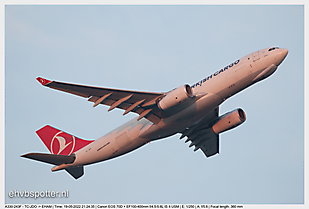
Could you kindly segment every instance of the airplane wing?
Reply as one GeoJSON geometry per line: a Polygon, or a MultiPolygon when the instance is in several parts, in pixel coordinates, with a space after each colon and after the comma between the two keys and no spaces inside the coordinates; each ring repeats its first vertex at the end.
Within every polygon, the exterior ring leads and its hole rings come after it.
{"type": "Polygon", "coordinates": [[[219,135],[214,133],[212,130],[212,126],[214,123],[218,118],[219,107],[218,107],[211,112],[202,120],[199,123],[192,126],[183,131],[181,136],[180,139],[184,138],[186,136],[187,138],[185,142],[191,141],[191,143],[189,147],[195,146],[194,152],[198,150],[199,149],[201,149],[206,156],[209,157],[219,153],[219,135]]]}
{"type": "Polygon", "coordinates": [[[156,100],[163,96],[163,93],[147,92],[124,90],[108,88],[97,87],[66,83],[56,81],[52,81],[39,77],[36,79],[44,86],[69,93],[86,98],[88,98],[88,101],[94,102],[93,108],[94,107],[100,104],[104,104],[110,106],[109,111],[113,110],[115,108],[119,108],[125,110],[124,115],[130,112],[134,112],[139,114],[138,121],[143,117],[154,123],[158,123],[161,118],[161,112],[156,105],[156,100]]]}

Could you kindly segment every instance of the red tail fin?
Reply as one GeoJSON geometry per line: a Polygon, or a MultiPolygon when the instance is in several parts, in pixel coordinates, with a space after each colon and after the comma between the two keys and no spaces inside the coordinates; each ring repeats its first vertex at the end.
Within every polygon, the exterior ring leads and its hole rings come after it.
{"type": "Polygon", "coordinates": [[[65,155],[69,155],[75,152],[94,141],[95,140],[84,140],[61,131],[48,125],[46,125],[46,126],[36,131],[36,132],[46,146],[52,154],[65,155]]]}

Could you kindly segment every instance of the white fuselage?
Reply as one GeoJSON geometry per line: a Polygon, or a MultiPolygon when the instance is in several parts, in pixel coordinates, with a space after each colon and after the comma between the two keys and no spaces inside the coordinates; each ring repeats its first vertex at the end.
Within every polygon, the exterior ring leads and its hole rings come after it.
{"type": "Polygon", "coordinates": [[[267,48],[248,55],[219,70],[211,75],[192,85],[193,94],[197,96],[195,101],[182,110],[163,119],[156,125],[144,118],[139,121],[135,118],[131,120],[107,134],[101,137],[87,146],[79,150],[75,153],[76,159],[73,164],[68,164],[66,167],[92,164],[93,163],[107,160],[129,152],[142,146],[150,141],[160,139],[183,131],[185,128],[197,123],[205,117],[206,115],[217,107],[228,98],[249,86],[267,77],[273,73],[286,56],[288,51],[285,49],[278,49],[270,50],[267,48]]]}

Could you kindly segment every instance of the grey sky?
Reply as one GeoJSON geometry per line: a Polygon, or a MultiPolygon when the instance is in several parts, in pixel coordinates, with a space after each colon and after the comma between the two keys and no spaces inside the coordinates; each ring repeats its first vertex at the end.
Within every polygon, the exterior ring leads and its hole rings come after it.
{"type": "Polygon", "coordinates": [[[298,204],[304,202],[304,6],[280,6],[5,6],[5,203],[183,203],[298,204]],[[163,92],[187,83],[192,84],[209,75],[233,61],[254,51],[271,46],[278,46],[290,50],[287,58],[271,77],[249,88],[226,101],[220,108],[220,115],[241,106],[247,114],[247,122],[235,129],[220,135],[220,154],[207,159],[201,151],[196,152],[176,136],[151,143],[127,155],[108,161],[85,167],[85,175],[77,181],[64,171],[52,173],[50,165],[24,159],[19,156],[29,152],[49,152],[34,131],[48,124],[85,139],[96,139],[135,116],[131,113],[124,117],[121,110],[107,111],[108,107],[102,105],[95,108],[87,100],[43,87],[35,79],[38,75],[53,80],[115,88],[163,92]],[[15,191],[62,191],[69,190],[70,198],[43,198],[35,200],[31,198],[8,198],[8,192],[15,191]]]}

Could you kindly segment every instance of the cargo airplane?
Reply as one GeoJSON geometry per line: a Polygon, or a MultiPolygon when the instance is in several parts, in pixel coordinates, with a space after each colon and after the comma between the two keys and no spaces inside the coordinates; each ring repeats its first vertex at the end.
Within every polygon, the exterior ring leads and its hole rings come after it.
{"type": "Polygon", "coordinates": [[[38,77],[37,79],[43,86],[62,91],[86,98],[93,103],[93,107],[102,104],[110,106],[109,111],[119,108],[124,110],[123,116],[131,111],[140,115],[96,140],[84,140],[47,125],[36,132],[51,153],[30,153],[20,156],[54,165],[51,170],[54,171],[65,170],[76,179],[80,178],[84,173],[84,166],[114,158],[132,151],[151,141],[160,139],[180,133],[180,139],[187,137],[186,142],[191,141],[190,147],[194,146],[194,151],[200,150],[208,157],[219,153],[219,134],[236,127],[246,121],[246,116],[243,110],[239,108],[219,116],[219,107],[225,100],[248,87],[272,75],[288,54],[288,50],[276,47],[272,47],[254,52],[237,60],[190,86],[186,84],[165,93],[147,92],[115,89],[89,86],[53,81],[38,77]]]}

